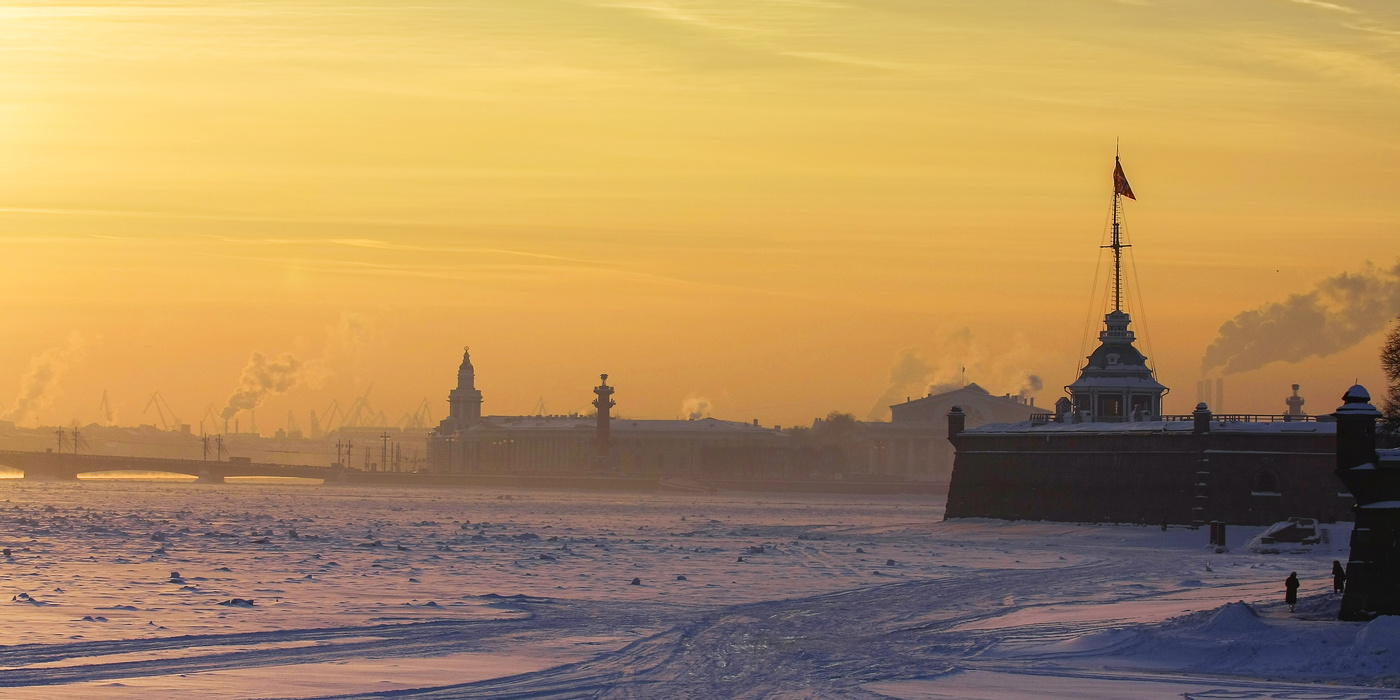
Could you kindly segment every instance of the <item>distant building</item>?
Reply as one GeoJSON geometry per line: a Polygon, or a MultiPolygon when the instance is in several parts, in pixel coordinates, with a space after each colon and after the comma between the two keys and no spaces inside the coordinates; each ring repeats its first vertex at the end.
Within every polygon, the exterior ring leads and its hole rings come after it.
{"type": "Polygon", "coordinates": [[[993,423],[1016,423],[1031,420],[1033,416],[1049,416],[1052,412],[1034,406],[1034,399],[1025,399],[1009,394],[995,396],[974,382],[963,387],[890,406],[892,419],[890,423],[871,422],[865,424],[871,447],[871,473],[902,476],[916,480],[947,481],[952,473],[955,453],[953,446],[947,439],[946,416],[955,405],[961,407],[967,417],[968,428],[993,423]]]}
{"type": "MultiPolygon", "coordinates": [[[[449,393],[450,412],[429,438],[428,469],[444,473],[537,475],[598,473],[643,476],[701,478],[717,464],[719,454],[732,458],[769,453],[788,444],[788,437],[779,431],[754,424],[708,418],[696,420],[647,420],[622,418],[611,415],[613,389],[605,380],[594,390],[598,397],[596,415],[516,416],[481,416],[482,393],[474,387],[474,370],[467,351],[459,368],[457,387],[449,393]]],[[[761,468],[765,461],[755,460],[754,468],[761,468]]]]}

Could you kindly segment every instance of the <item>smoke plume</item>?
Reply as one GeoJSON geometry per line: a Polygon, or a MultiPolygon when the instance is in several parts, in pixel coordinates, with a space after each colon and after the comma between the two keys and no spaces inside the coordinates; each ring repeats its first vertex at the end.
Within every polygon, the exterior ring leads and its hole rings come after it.
{"type": "Polygon", "coordinates": [[[86,345],[84,337],[76,330],[69,334],[65,344],[48,349],[32,357],[27,371],[21,379],[14,405],[2,418],[18,424],[35,418],[37,413],[49,406],[58,394],[60,381],[71,365],[80,360],[86,345]]]}
{"type": "Polygon", "coordinates": [[[227,421],[241,411],[252,411],[267,397],[284,393],[301,383],[324,376],[324,363],[318,360],[304,361],[290,353],[284,353],[272,361],[263,353],[254,351],[251,355],[239,381],[239,386],[234,390],[220,416],[227,421]]]}
{"type": "Polygon", "coordinates": [[[960,388],[967,382],[977,382],[993,393],[1006,393],[1008,387],[1024,401],[1034,396],[1045,386],[1041,377],[1025,368],[1041,355],[1019,337],[997,343],[997,353],[987,351],[968,328],[962,328],[936,339],[930,354],[925,355],[920,348],[910,347],[901,350],[890,370],[887,387],[866,416],[867,421],[888,420],[889,406],[903,401],[908,397],[914,398],[942,393],[960,388]]]}
{"type": "Polygon", "coordinates": [[[1297,362],[1314,357],[1325,357],[1345,350],[1382,329],[1400,310],[1400,264],[1387,270],[1369,264],[1362,272],[1343,273],[1323,280],[1309,292],[1291,295],[1285,300],[1240,313],[1222,325],[1216,338],[1206,350],[1202,363],[1202,375],[1220,368],[1226,375],[1256,369],[1275,361],[1297,362]]]}
{"type": "Polygon", "coordinates": [[[868,421],[883,420],[888,416],[890,405],[900,402],[906,397],[921,393],[925,384],[934,373],[934,367],[920,355],[917,348],[910,347],[901,350],[889,373],[889,385],[876,401],[867,417],[868,421]]]}
{"type": "Polygon", "coordinates": [[[375,325],[373,319],[365,314],[349,311],[342,311],[337,322],[327,328],[325,355],[330,358],[343,356],[355,359],[362,353],[375,333],[375,325]]]}
{"type": "Polygon", "coordinates": [[[711,407],[711,403],[708,398],[692,396],[685,399],[682,405],[682,412],[689,420],[697,420],[706,417],[710,414],[711,407]]]}
{"type": "Polygon", "coordinates": [[[1035,396],[1044,386],[1042,378],[1037,375],[1025,372],[1016,395],[1021,399],[1026,400],[1035,396]]]}

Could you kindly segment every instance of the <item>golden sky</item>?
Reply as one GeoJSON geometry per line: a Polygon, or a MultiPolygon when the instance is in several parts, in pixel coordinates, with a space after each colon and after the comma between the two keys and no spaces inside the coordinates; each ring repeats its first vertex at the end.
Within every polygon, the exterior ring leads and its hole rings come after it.
{"type": "MultiPolygon", "coordinates": [[[[1138,199],[1126,206],[1151,348],[1173,412],[1190,411],[1203,352],[1225,320],[1371,262],[1389,269],[1400,255],[1400,7],[1384,0],[1150,1],[523,0],[5,3],[0,13],[0,402],[9,411],[36,356],[58,368],[26,421],[92,421],[106,389],[122,423],[151,422],[144,399],[158,388],[187,422],[225,405],[251,352],[292,353],[315,368],[258,409],[264,432],[365,391],[393,420],[427,396],[441,419],[463,344],[471,344],[488,413],[585,410],[599,372],[611,373],[623,415],[672,418],[688,398],[707,399],[715,416],[792,425],[834,409],[866,415],[889,385],[891,365],[911,351],[930,367],[925,383],[967,376],[997,392],[1014,391],[1026,372],[1045,378],[1039,404],[1051,404],[1077,368],[1099,250],[1108,211],[1115,138],[1138,199]]],[[[1355,379],[1381,390],[1375,333],[1342,353],[1239,373],[1228,378],[1228,409],[1279,412],[1290,382],[1302,382],[1312,412],[1330,411],[1355,379]]]]}

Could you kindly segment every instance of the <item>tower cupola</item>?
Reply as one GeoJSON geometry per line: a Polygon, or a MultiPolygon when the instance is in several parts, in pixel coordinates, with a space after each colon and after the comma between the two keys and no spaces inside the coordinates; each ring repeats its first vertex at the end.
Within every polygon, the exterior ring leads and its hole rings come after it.
{"type": "Polygon", "coordinates": [[[448,420],[458,429],[464,429],[480,421],[481,415],[482,393],[474,386],[474,368],[470,360],[469,347],[465,347],[462,361],[458,371],[458,380],[457,387],[449,392],[450,411],[448,420]]]}

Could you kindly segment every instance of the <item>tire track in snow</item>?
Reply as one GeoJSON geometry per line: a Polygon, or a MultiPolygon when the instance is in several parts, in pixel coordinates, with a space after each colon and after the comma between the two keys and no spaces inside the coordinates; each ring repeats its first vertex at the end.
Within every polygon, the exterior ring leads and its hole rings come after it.
{"type": "Polygon", "coordinates": [[[440,700],[449,698],[538,699],[571,700],[575,698],[625,699],[656,697],[718,698],[801,697],[878,697],[858,687],[869,681],[924,676],[944,672],[993,643],[986,635],[947,632],[958,625],[1002,615],[1020,608],[1001,604],[1007,587],[1018,591],[1033,590],[1064,580],[1057,594],[1091,574],[1108,573],[1111,564],[1100,562],[1047,571],[984,571],[955,579],[923,580],[803,598],[741,605],[701,615],[698,619],[590,660],[506,678],[440,687],[335,696],[339,700],[395,697],[440,700]],[[927,611],[941,607],[949,613],[927,622],[927,611]]]}
{"type": "Polygon", "coordinates": [[[565,603],[549,600],[512,602],[527,614],[523,617],[483,620],[445,620],[416,623],[169,637],[161,638],[0,647],[1,687],[29,687],[281,665],[322,663],[347,659],[439,656],[467,652],[494,651],[504,644],[527,644],[531,635],[583,635],[640,627],[653,629],[673,624],[679,612],[675,606],[565,603]],[[101,661],[101,656],[172,652],[194,648],[211,651],[141,660],[101,661]],[[308,646],[256,648],[258,645],[317,642],[308,646]],[[32,666],[85,659],[94,660],[63,665],[32,666]],[[240,647],[220,652],[219,647],[240,647]]]}

